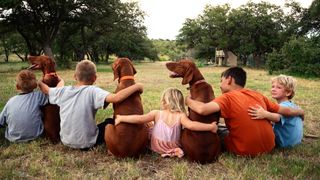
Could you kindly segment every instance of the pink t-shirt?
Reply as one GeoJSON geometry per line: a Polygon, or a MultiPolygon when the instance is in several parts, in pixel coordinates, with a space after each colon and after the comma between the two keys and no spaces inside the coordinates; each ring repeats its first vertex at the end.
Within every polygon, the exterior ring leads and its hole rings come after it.
{"type": "Polygon", "coordinates": [[[176,115],[170,116],[165,116],[168,114],[163,111],[160,111],[159,117],[160,118],[155,120],[155,124],[152,130],[151,135],[151,144],[150,142],[151,147],[150,147],[152,151],[159,153],[163,157],[169,156],[170,157],[179,156],[177,157],[182,157],[184,154],[181,148],[180,140],[181,130],[181,124],[180,120],[181,118],[181,114],[177,113],[176,115]],[[166,122],[164,118],[174,118],[176,122],[173,125],[169,126],[166,122]]]}

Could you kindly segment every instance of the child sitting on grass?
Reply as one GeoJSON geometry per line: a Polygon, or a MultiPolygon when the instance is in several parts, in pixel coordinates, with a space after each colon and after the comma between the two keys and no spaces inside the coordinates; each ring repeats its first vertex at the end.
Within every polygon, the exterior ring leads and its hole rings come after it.
{"type": "MultiPolygon", "coordinates": [[[[296,146],[294,145],[300,144],[303,136],[303,125],[301,116],[295,116],[287,117],[276,113],[272,113],[265,110],[261,107],[255,107],[251,109],[258,111],[253,115],[253,119],[263,119],[265,118],[275,123],[274,124],[273,129],[275,134],[275,138],[276,146],[284,148],[291,147],[296,146]]],[[[296,81],[293,77],[289,76],[281,75],[272,79],[272,83],[271,94],[274,99],[282,106],[294,108],[298,107],[290,100],[295,96],[296,81]]]]}
{"type": "Polygon", "coordinates": [[[117,103],[122,101],[135,92],[138,91],[143,92],[143,85],[138,83],[120,91],[115,94],[111,93],[93,85],[97,78],[96,71],[97,73],[96,66],[92,61],[87,60],[83,60],[77,64],[74,76],[77,85],[71,86],[64,86],[64,82],[61,78],[56,88],[50,88],[40,80],[39,87],[44,93],[49,95],[49,101],[53,104],[57,104],[60,108],[60,115],[61,119],[60,128],[61,128],[60,132],[61,142],[67,146],[78,149],[87,150],[95,145],[104,144],[104,134],[106,122],[103,122],[97,125],[96,123],[95,116],[98,109],[109,103],[117,103]]]}
{"type": "Polygon", "coordinates": [[[186,113],[183,96],[180,90],[173,88],[169,88],[163,92],[160,102],[161,106],[161,110],[155,110],[151,111],[147,114],[143,115],[117,115],[115,121],[115,125],[116,125],[122,122],[129,123],[144,123],[154,121],[154,126],[151,133],[151,150],[159,154],[163,157],[169,156],[170,157],[175,157],[173,156],[181,157],[184,155],[183,150],[179,147],[181,147],[180,141],[181,125],[186,128],[191,130],[198,131],[211,131],[216,133],[217,129],[216,121],[210,124],[206,124],[195,121],[191,121],[186,115],[186,113]]]}
{"type": "Polygon", "coordinates": [[[0,125],[2,126],[7,125],[5,133],[5,138],[11,142],[26,142],[38,138],[43,132],[44,127],[43,127],[41,107],[45,105],[48,101],[48,97],[40,91],[34,91],[37,87],[37,82],[35,74],[29,70],[23,70],[19,72],[16,78],[16,89],[21,93],[9,99],[5,106],[0,115],[0,125]]]}

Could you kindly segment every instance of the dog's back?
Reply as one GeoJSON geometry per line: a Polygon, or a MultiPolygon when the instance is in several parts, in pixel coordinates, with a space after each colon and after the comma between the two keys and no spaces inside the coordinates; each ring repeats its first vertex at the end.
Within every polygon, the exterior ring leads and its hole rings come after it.
{"type": "MultiPolygon", "coordinates": [[[[121,123],[116,126],[110,124],[106,126],[105,136],[105,140],[107,145],[108,150],[114,155],[118,157],[136,157],[140,155],[145,149],[148,141],[148,132],[146,126],[143,124],[137,124],[121,123]]],[[[143,115],[143,109],[141,101],[140,92],[135,92],[130,96],[122,102],[113,104],[114,114],[114,119],[117,114],[124,115],[132,115],[134,114],[139,115],[143,115]]],[[[116,91],[117,92],[121,90],[134,84],[134,79],[128,79],[119,81],[116,91]]],[[[120,75],[119,78],[123,77],[123,75],[120,75]]]]}
{"type": "MultiPolygon", "coordinates": [[[[208,163],[216,160],[220,153],[220,143],[218,135],[214,133],[207,131],[203,132],[199,131],[193,131],[186,129],[182,132],[181,142],[184,150],[190,160],[195,161],[202,163],[208,163]]],[[[214,98],[214,94],[211,86],[205,82],[200,84],[199,84],[190,89],[191,97],[196,100],[206,103],[214,98]]],[[[199,121],[205,123],[210,123],[214,121],[219,122],[219,113],[210,114],[206,116],[200,115],[190,109],[189,110],[189,119],[199,121]]]]}

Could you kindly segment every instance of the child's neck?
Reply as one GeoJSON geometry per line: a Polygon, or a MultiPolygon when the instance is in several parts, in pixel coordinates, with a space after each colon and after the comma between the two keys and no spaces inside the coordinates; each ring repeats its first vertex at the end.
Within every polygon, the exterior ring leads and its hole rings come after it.
{"type": "Polygon", "coordinates": [[[288,97],[281,97],[283,98],[276,99],[278,103],[278,104],[289,100],[288,97]]]}
{"type": "Polygon", "coordinates": [[[92,85],[93,83],[92,82],[88,82],[78,81],[76,85],[75,86],[77,87],[85,85],[92,85]]]}

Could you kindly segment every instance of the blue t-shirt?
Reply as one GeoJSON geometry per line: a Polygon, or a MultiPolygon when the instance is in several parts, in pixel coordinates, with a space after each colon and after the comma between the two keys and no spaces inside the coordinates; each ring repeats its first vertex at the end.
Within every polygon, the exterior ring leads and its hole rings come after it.
{"type": "MultiPolygon", "coordinates": [[[[280,147],[292,147],[297,144],[302,143],[301,142],[303,135],[303,125],[302,120],[300,116],[293,116],[289,117],[281,116],[280,121],[276,123],[275,122],[274,129],[276,145],[280,147]]],[[[293,102],[289,101],[286,101],[279,104],[282,106],[294,108],[298,108],[297,107],[293,102]]]]}
{"type": "Polygon", "coordinates": [[[24,142],[32,140],[38,137],[42,134],[43,130],[42,113],[40,108],[48,103],[48,97],[40,91],[33,91],[33,92],[22,94],[17,95],[9,99],[5,106],[0,115],[0,125],[8,124],[5,132],[5,136],[9,141],[14,142],[24,142]]]}

